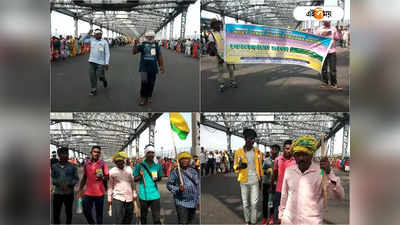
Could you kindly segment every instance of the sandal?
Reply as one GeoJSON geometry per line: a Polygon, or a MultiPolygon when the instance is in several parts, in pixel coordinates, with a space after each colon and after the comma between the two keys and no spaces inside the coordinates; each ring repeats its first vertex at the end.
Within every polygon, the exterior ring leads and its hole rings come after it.
{"type": "Polygon", "coordinates": [[[141,98],[140,102],[139,103],[140,106],[144,106],[146,103],[146,99],[145,98],[141,98]]]}

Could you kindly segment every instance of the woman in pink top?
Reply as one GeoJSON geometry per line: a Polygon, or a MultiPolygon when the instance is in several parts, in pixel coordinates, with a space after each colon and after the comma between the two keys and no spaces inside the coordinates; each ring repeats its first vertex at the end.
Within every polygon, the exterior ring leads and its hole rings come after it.
{"type": "Polygon", "coordinates": [[[344,197],[344,190],[340,183],[340,179],[334,175],[334,174],[331,170],[329,161],[327,157],[323,157],[320,162],[320,165],[312,164],[313,153],[317,150],[318,141],[314,138],[309,136],[305,136],[297,139],[292,144],[291,149],[297,163],[286,169],[282,187],[281,203],[279,209],[279,219],[282,224],[323,224],[323,218],[324,196],[322,184],[321,168],[327,175],[326,188],[327,186],[328,197],[343,199],[344,197]]]}

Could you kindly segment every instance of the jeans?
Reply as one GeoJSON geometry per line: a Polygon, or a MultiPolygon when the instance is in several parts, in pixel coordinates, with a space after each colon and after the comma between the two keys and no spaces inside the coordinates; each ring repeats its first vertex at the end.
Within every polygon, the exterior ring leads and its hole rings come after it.
{"type": "Polygon", "coordinates": [[[177,205],[176,204],[176,208],[178,219],[178,224],[193,224],[193,221],[195,217],[196,212],[196,208],[187,208],[177,205]]]}
{"type": "Polygon", "coordinates": [[[269,193],[270,184],[263,183],[263,214],[264,218],[268,218],[272,216],[273,214],[273,207],[269,209],[268,206],[269,195],[271,194],[272,195],[274,193],[269,193]]]}
{"type": "Polygon", "coordinates": [[[259,186],[258,182],[254,184],[245,184],[241,183],[240,185],[241,189],[241,194],[243,206],[243,209],[245,221],[254,224],[256,224],[257,220],[257,204],[259,196],[259,186]],[[250,196],[250,202],[249,199],[249,194],[250,196]]]}
{"type": "Polygon", "coordinates": [[[131,222],[133,218],[133,202],[123,202],[119,200],[115,199],[113,199],[112,202],[112,214],[114,218],[115,224],[131,224],[131,222]]]}
{"type": "Polygon", "coordinates": [[[95,222],[92,215],[92,211],[93,205],[95,206],[96,216],[96,224],[103,224],[103,216],[104,200],[104,196],[97,197],[84,195],[82,198],[83,213],[88,223],[89,224],[95,224],[95,222]]]}
{"type": "Polygon", "coordinates": [[[98,79],[104,81],[105,79],[105,74],[104,65],[102,65],[90,62],[89,65],[89,75],[91,86],[92,91],[95,91],[97,88],[97,81],[98,79]]]}
{"type": "Polygon", "coordinates": [[[201,176],[205,175],[206,174],[207,174],[206,168],[207,164],[206,163],[202,163],[201,166],[201,176]]]}
{"type": "Polygon", "coordinates": [[[214,174],[215,166],[213,163],[208,163],[207,166],[207,176],[209,173],[214,174]]]}
{"type": "Polygon", "coordinates": [[[54,224],[60,224],[60,216],[62,205],[64,204],[65,206],[66,220],[65,224],[71,224],[72,220],[72,215],[73,215],[72,211],[73,207],[74,195],[72,194],[69,195],[53,194],[52,199],[53,197],[53,214],[54,224]]]}
{"type": "MultiPolygon", "coordinates": [[[[217,60],[218,76],[218,81],[220,84],[224,84],[223,69],[223,67],[224,63],[220,63],[217,57],[216,56],[217,60]]],[[[236,81],[233,70],[233,64],[226,64],[226,66],[228,70],[229,74],[229,78],[232,83],[235,83],[236,81]]]]}
{"type": "Polygon", "coordinates": [[[141,218],[141,224],[147,224],[147,219],[148,209],[150,206],[151,210],[153,219],[153,223],[151,224],[161,224],[160,217],[160,199],[155,199],[157,200],[144,201],[146,200],[140,200],[141,218]]]}
{"type": "Polygon", "coordinates": [[[322,78],[324,83],[327,84],[329,79],[328,76],[328,68],[329,66],[330,80],[332,86],[333,84],[333,86],[337,84],[337,78],[336,73],[337,75],[336,62],[336,53],[328,53],[323,65],[322,70],[322,78]]]}
{"type": "Polygon", "coordinates": [[[156,73],[140,72],[141,76],[141,83],[140,96],[144,98],[151,98],[153,92],[156,79],[156,73]]]}
{"type": "Polygon", "coordinates": [[[274,208],[273,206],[274,210],[274,224],[277,224],[277,221],[279,213],[279,209],[281,197],[281,192],[275,192],[273,202],[274,200],[274,208]]]}
{"type": "MultiPolygon", "coordinates": [[[[216,163],[216,171],[218,174],[218,170],[221,169],[221,163],[216,163]]],[[[221,170],[221,172],[222,172],[222,171],[221,170]]]]}

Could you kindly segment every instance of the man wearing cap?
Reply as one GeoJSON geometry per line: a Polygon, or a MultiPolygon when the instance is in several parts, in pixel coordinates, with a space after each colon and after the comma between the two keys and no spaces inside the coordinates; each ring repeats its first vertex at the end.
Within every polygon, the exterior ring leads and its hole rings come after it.
{"type": "Polygon", "coordinates": [[[116,166],[109,171],[108,198],[108,205],[109,209],[112,208],[112,214],[114,218],[115,224],[131,224],[133,216],[133,201],[136,201],[136,192],[134,186],[133,172],[130,166],[125,166],[125,161],[127,157],[125,152],[118,152],[113,156],[113,160],[116,166]]]}
{"type": "Polygon", "coordinates": [[[200,197],[199,175],[197,171],[189,166],[192,155],[187,152],[183,152],[178,155],[178,161],[181,168],[182,181],[183,183],[180,182],[180,178],[179,174],[178,169],[174,169],[171,173],[168,180],[167,185],[167,189],[173,194],[175,201],[176,210],[178,219],[178,224],[192,224],[195,217],[196,212],[196,208],[199,209],[200,197]]]}
{"type": "Polygon", "coordinates": [[[323,215],[324,197],[322,183],[321,168],[327,176],[326,186],[329,198],[344,199],[344,190],[340,183],[340,178],[334,175],[334,174],[330,167],[329,161],[327,157],[322,158],[319,165],[312,163],[313,156],[318,146],[318,142],[314,137],[308,136],[304,136],[296,139],[291,146],[291,151],[293,152],[296,163],[286,169],[285,175],[283,181],[281,202],[279,210],[279,219],[282,224],[323,224],[323,215]]]}
{"type": "Polygon", "coordinates": [[[147,145],[145,148],[145,159],[142,163],[137,163],[133,174],[135,182],[139,182],[139,196],[141,212],[141,224],[147,224],[147,219],[148,209],[151,208],[153,220],[153,224],[161,224],[160,217],[160,194],[158,189],[157,182],[160,181],[163,175],[161,165],[154,162],[155,151],[153,145],[147,145]]]}
{"type": "Polygon", "coordinates": [[[256,224],[257,220],[257,203],[259,198],[260,184],[263,175],[262,170],[262,155],[261,151],[257,148],[253,147],[257,135],[255,131],[251,129],[245,129],[243,133],[245,141],[245,145],[242,149],[238,149],[235,153],[234,158],[234,169],[235,173],[238,173],[238,180],[240,183],[245,223],[248,224],[256,224]],[[250,194],[250,199],[247,198],[250,194]]]}
{"type": "Polygon", "coordinates": [[[90,45],[89,68],[89,76],[91,87],[90,95],[93,96],[97,94],[97,79],[101,80],[105,88],[109,85],[105,77],[105,70],[108,70],[109,66],[110,53],[109,48],[108,42],[102,38],[102,29],[96,29],[94,33],[94,37],[91,36],[92,32],[90,29],[89,33],[82,37],[82,42],[90,38],[90,45]]]}
{"type": "Polygon", "coordinates": [[[156,79],[156,75],[158,72],[158,65],[159,65],[161,73],[164,73],[164,68],[163,59],[161,53],[160,46],[154,41],[155,31],[147,31],[145,34],[145,39],[142,43],[138,45],[139,39],[135,40],[133,48],[133,54],[141,53],[140,64],[139,71],[141,75],[141,86],[140,95],[141,99],[140,100],[139,105],[143,106],[143,105],[152,103],[152,95],[156,79]]]}

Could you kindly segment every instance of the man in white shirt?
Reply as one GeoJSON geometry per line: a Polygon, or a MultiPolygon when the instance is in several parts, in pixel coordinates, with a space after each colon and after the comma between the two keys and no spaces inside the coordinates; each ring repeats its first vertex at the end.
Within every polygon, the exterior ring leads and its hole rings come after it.
{"type": "Polygon", "coordinates": [[[221,171],[221,164],[222,154],[221,156],[220,152],[217,151],[216,156],[215,154],[216,166],[216,173],[222,172],[221,171]]]}
{"type": "Polygon", "coordinates": [[[134,186],[134,181],[132,168],[129,166],[125,166],[126,154],[125,152],[118,152],[113,156],[113,160],[116,166],[109,171],[108,198],[108,203],[109,211],[112,207],[112,214],[114,218],[115,224],[131,224],[133,216],[133,208],[134,210],[133,202],[136,201],[137,195],[134,186]]]}
{"type": "Polygon", "coordinates": [[[103,82],[103,86],[107,89],[108,83],[105,77],[105,70],[108,70],[109,66],[110,54],[108,42],[102,38],[102,29],[96,29],[93,36],[91,36],[92,30],[88,31],[90,32],[81,38],[83,43],[86,39],[90,39],[90,43],[91,49],[90,47],[89,66],[89,76],[91,84],[91,88],[90,95],[94,97],[97,93],[97,78],[103,82]]]}
{"type": "Polygon", "coordinates": [[[201,147],[200,160],[201,172],[201,176],[205,175],[204,170],[206,170],[206,165],[207,161],[206,154],[204,151],[204,149],[205,148],[201,147]]]}
{"type": "Polygon", "coordinates": [[[329,86],[328,72],[328,68],[329,66],[330,78],[330,83],[331,87],[338,90],[342,90],[342,88],[337,85],[337,80],[336,73],[337,75],[336,62],[336,52],[335,41],[339,40],[340,39],[340,35],[336,28],[333,25],[332,27],[330,21],[323,21],[323,26],[319,27],[316,31],[316,34],[322,36],[332,38],[333,42],[329,50],[324,62],[322,70],[322,78],[323,84],[320,86],[323,87],[329,86]]]}

